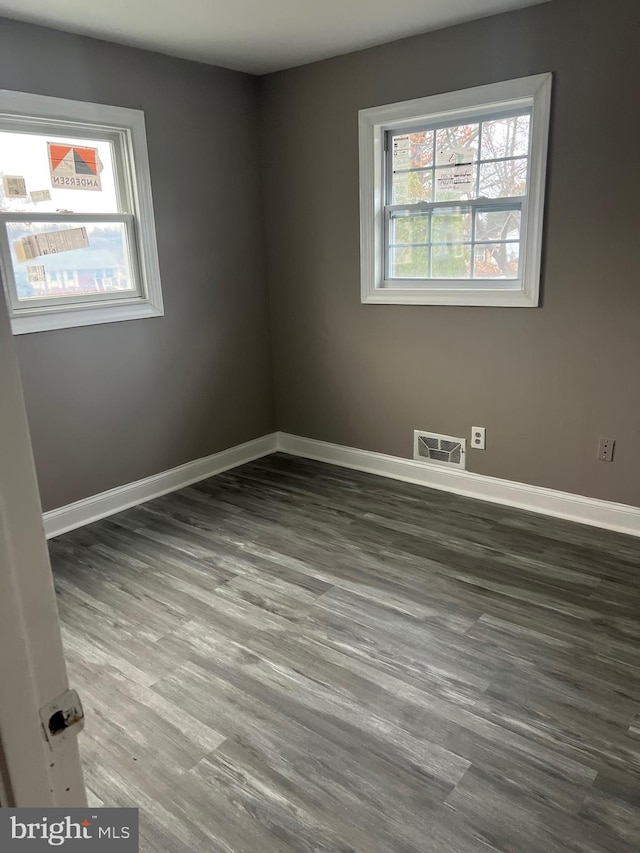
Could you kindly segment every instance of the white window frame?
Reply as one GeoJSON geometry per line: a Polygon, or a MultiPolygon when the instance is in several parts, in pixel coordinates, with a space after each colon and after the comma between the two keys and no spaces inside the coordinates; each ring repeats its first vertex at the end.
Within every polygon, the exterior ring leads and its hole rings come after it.
{"type": "Polygon", "coordinates": [[[117,214],[0,213],[0,270],[9,306],[13,334],[20,334],[160,316],[164,315],[144,115],[140,110],[70,100],[0,89],[0,131],[10,128],[29,133],[29,127],[39,126],[58,136],[66,134],[82,138],[108,139],[113,143],[115,175],[119,195],[125,212],[117,214]],[[136,292],[83,297],[81,301],[61,298],[53,304],[42,301],[27,305],[17,301],[12,262],[7,237],[6,222],[19,220],[75,223],[116,221],[125,224],[129,246],[129,261],[136,285],[136,292]]]}
{"type": "Polygon", "coordinates": [[[548,73],[363,110],[359,111],[361,266],[361,299],[362,303],[529,307],[536,307],[539,303],[543,219],[550,112],[552,75],[548,73]],[[527,196],[522,197],[522,248],[519,279],[505,281],[452,279],[422,279],[413,286],[401,286],[385,279],[386,230],[385,223],[386,152],[385,143],[387,132],[429,124],[487,116],[493,112],[531,108],[530,164],[527,196]]]}

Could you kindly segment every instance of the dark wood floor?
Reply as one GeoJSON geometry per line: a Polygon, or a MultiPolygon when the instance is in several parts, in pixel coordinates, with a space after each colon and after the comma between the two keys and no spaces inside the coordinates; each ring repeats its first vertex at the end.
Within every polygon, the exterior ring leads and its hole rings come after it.
{"type": "Polygon", "coordinates": [[[170,853],[482,853],[630,853],[640,848],[640,540],[277,454],[54,540],[51,548],[72,683],[82,691],[88,724],[80,739],[92,804],[140,806],[143,852],[170,853]]]}

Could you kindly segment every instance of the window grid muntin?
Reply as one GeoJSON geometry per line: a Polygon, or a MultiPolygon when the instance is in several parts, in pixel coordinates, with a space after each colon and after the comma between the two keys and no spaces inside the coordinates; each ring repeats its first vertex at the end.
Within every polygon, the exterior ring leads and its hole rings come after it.
{"type": "Polygon", "coordinates": [[[396,282],[405,280],[413,282],[496,281],[514,282],[519,280],[525,251],[523,236],[526,225],[526,196],[498,199],[476,199],[460,202],[424,202],[413,205],[389,205],[385,207],[384,227],[385,241],[385,281],[396,282]],[[499,278],[475,277],[474,272],[475,262],[471,264],[469,277],[432,278],[433,252],[429,252],[429,278],[414,277],[406,279],[391,275],[391,250],[398,248],[445,246],[470,246],[473,262],[477,245],[520,244],[518,274],[511,278],[499,278]],[[516,212],[520,213],[519,239],[502,240],[498,239],[476,240],[476,221],[479,213],[490,212],[516,212]],[[433,212],[439,210],[458,210],[463,213],[469,212],[471,216],[471,240],[452,241],[448,242],[433,241],[433,212]],[[405,243],[392,243],[391,239],[393,215],[395,211],[407,212],[408,216],[429,216],[429,242],[405,243]]]}
{"type": "MultiPolygon", "coordinates": [[[[463,110],[456,111],[456,117],[447,120],[438,118],[434,116],[431,120],[411,122],[396,127],[392,130],[385,131],[384,136],[385,168],[384,182],[385,200],[389,199],[392,195],[393,170],[389,168],[392,149],[392,140],[394,136],[423,132],[433,132],[433,147],[432,158],[434,168],[436,157],[436,131],[465,124],[479,123],[480,127],[479,135],[482,135],[482,124],[504,118],[517,118],[528,114],[530,118],[529,129],[528,152],[526,156],[530,161],[533,121],[533,107],[529,105],[517,109],[511,108],[497,109],[489,104],[486,108],[473,108],[473,110],[463,110]]],[[[481,156],[481,148],[479,143],[478,152],[481,156]]],[[[423,167],[428,170],[433,167],[423,167]]],[[[412,170],[398,170],[403,172],[412,170]]]]}
{"type": "MultiPolygon", "coordinates": [[[[438,285],[446,287],[449,282],[489,281],[493,283],[506,282],[512,283],[520,280],[526,248],[526,232],[527,206],[530,182],[532,133],[533,129],[533,107],[528,106],[517,109],[493,109],[489,106],[486,110],[477,110],[467,116],[462,111],[448,121],[433,120],[394,128],[385,132],[384,182],[385,199],[384,210],[384,255],[383,259],[384,281],[395,284],[404,281],[430,286],[438,285]],[[433,253],[431,249],[435,244],[432,239],[433,219],[431,211],[438,207],[460,210],[478,204],[485,206],[491,210],[520,210],[520,238],[516,241],[497,240],[481,241],[476,240],[476,211],[473,210],[471,219],[472,237],[471,242],[446,243],[437,245],[469,245],[471,249],[470,277],[440,279],[432,277],[433,253]],[[437,130],[478,123],[478,155],[473,164],[475,172],[475,196],[469,199],[436,201],[436,172],[449,167],[437,167],[437,130]],[[430,243],[414,245],[429,247],[428,278],[417,278],[404,279],[391,276],[391,250],[398,247],[390,242],[390,229],[391,213],[398,209],[419,212],[423,211],[429,215],[430,243]],[[485,123],[503,119],[516,118],[529,115],[527,154],[483,159],[483,131],[485,123]],[[514,161],[526,161],[526,195],[498,198],[480,197],[481,165],[514,161]],[[476,245],[518,243],[520,247],[517,277],[511,278],[500,278],[492,279],[475,277],[475,267],[476,245]],[[432,131],[432,142],[431,165],[394,171],[392,167],[393,137],[432,131]],[[431,202],[393,203],[393,175],[417,173],[431,173],[431,202]]],[[[400,244],[406,248],[414,244],[400,244]]]]}

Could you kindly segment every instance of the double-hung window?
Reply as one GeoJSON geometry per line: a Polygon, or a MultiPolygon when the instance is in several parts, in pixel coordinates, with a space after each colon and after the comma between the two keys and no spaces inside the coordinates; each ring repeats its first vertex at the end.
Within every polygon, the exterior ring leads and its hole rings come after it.
{"type": "Polygon", "coordinates": [[[15,334],[162,315],[163,311],[144,120],[141,111],[0,90],[0,270],[15,334]]]}
{"type": "Polygon", "coordinates": [[[536,306],[539,298],[540,261],[551,81],[547,74],[360,111],[360,155],[362,302],[420,304],[536,306]]]}

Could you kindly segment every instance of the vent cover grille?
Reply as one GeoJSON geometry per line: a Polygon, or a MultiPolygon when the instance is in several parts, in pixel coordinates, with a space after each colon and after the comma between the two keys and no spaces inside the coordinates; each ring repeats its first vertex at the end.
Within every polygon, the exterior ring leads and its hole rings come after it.
{"type": "Polygon", "coordinates": [[[466,444],[466,439],[425,432],[415,430],[414,435],[414,459],[431,464],[439,465],[447,467],[465,468],[466,444]]]}

